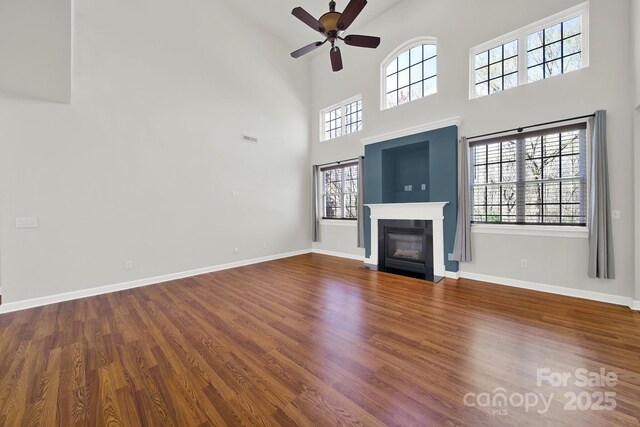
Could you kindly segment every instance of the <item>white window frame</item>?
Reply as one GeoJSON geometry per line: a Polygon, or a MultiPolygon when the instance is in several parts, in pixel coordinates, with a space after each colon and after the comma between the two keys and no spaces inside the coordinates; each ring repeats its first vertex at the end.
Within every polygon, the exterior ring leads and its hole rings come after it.
{"type": "Polygon", "coordinates": [[[525,225],[495,224],[473,223],[471,226],[471,232],[479,234],[510,235],[548,237],[560,237],[582,239],[588,239],[588,226],[568,226],[538,225],[525,225]]]}
{"type": "MultiPolygon", "coordinates": [[[[345,191],[344,168],[356,166],[360,167],[359,162],[349,161],[344,162],[337,162],[325,165],[320,168],[320,180],[319,178],[317,193],[319,198],[318,202],[321,207],[320,224],[326,224],[346,226],[351,225],[356,226],[358,222],[357,213],[356,214],[356,218],[345,218],[344,215],[345,208],[344,203],[344,199],[345,195],[351,195],[355,194],[359,198],[364,196],[358,193],[359,186],[355,193],[349,193],[345,191]],[[339,218],[329,218],[324,216],[326,213],[326,194],[324,184],[324,172],[330,169],[338,168],[343,167],[342,186],[342,190],[341,194],[343,199],[343,203],[342,210],[343,216],[339,218]]],[[[360,171],[358,171],[358,180],[361,175],[360,171]]]]}
{"type": "MultiPolygon", "coordinates": [[[[591,181],[590,172],[591,156],[590,143],[592,136],[592,129],[589,121],[586,121],[586,160],[585,162],[587,167],[586,176],[586,180],[587,196],[585,201],[587,208],[587,221],[586,225],[561,225],[563,226],[553,225],[517,224],[498,223],[494,224],[488,223],[471,223],[471,232],[479,234],[506,235],[566,238],[587,239],[589,235],[588,231],[590,220],[590,214],[588,208],[590,205],[590,195],[591,181]]],[[[568,125],[580,123],[581,120],[572,121],[565,123],[568,125]]],[[[469,174],[472,174],[471,163],[468,164],[469,174]]],[[[550,125],[542,128],[551,130],[554,126],[550,125]]]]}
{"type": "MultiPolygon", "coordinates": [[[[424,36],[411,39],[402,44],[392,51],[382,62],[380,66],[380,111],[390,110],[402,106],[398,105],[394,107],[386,108],[386,71],[390,61],[396,58],[402,53],[415,47],[423,45],[436,45],[436,78],[439,78],[439,56],[437,38],[424,36]]],[[[425,99],[438,93],[438,85],[436,85],[436,93],[425,96],[419,99],[425,99]]],[[[411,101],[401,105],[411,104],[411,101]]]]}
{"type": "MultiPolygon", "coordinates": [[[[512,41],[518,40],[518,82],[517,87],[529,84],[527,71],[528,69],[527,41],[529,35],[571,19],[581,16],[582,33],[581,69],[589,68],[589,2],[585,2],[538,21],[514,31],[481,44],[470,49],[469,56],[469,100],[480,99],[497,93],[504,92],[504,90],[483,96],[476,96],[475,81],[475,56],[481,53],[512,41]]],[[[532,83],[547,80],[542,79],[532,83]]]]}
{"type": "Polygon", "coordinates": [[[361,101],[362,103],[362,122],[364,125],[364,104],[362,101],[362,94],[357,95],[322,109],[319,113],[319,139],[321,142],[334,141],[345,136],[362,131],[362,130],[346,133],[346,111],[345,113],[346,106],[354,102],[361,101]],[[339,107],[342,111],[341,130],[341,135],[334,138],[325,138],[325,131],[324,127],[325,121],[325,113],[338,109],[339,107]]]}

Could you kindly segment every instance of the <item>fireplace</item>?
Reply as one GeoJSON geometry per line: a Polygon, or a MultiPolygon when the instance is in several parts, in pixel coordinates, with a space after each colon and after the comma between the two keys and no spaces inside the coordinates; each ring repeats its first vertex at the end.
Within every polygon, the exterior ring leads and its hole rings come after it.
{"type": "Polygon", "coordinates": [[[378,270],[415,277],[431,281],[435,281],[433,263],[433,222],[428,220],[382,220],[378,222],[379,232],[379,241],[378,270]]]}
{"type": "Polygon", "coordinates": [[[415,277],[430,281],[437,282],[445,276],[444,219],[443,211],[448,202],[425,202],[419,203],[367,204],[371,212],[370,243],[370,252],[364,263],[371,267],[383,271],[415,277]],[[387,238],[388,231],[391,239],[387,238]]]}

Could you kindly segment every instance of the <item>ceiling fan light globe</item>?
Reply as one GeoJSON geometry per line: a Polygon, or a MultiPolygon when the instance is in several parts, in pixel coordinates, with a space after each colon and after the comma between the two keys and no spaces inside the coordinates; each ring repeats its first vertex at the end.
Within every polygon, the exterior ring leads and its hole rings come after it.
{"type": "Polygon", "coordinates": [[[341,13],[333,11],[326,13],[320,17],[319,21],[324,27],[327,34],[333,31],[338,31],[337,23],[340,18],[341,13]]]}

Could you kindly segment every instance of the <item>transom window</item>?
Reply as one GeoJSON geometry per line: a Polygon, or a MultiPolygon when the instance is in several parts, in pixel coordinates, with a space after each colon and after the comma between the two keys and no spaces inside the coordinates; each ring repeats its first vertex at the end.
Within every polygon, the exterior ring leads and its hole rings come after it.
{"type": "Polygon", "coordinates": [[[324,113],[324,125],[325,139],[332,139],[338,137],[342,135],[342,108],[338,107],[324,113]]]}
{"type": "Polygon", "coordinates": [[[518,40],[514,40],[510,42],[482,52],[475,55],[475,82],[476,96],[483,96],[514,87],[518,85],[518,40]]]}
{"type": "Polygon", "coordinates": [[[346,133],[351,133],[356,132],[362,130],[362,101],[359,99],[350,103],[345,106],[345,129],[346,133]]]}
{"type": "Polygon", "coordinates": [[[351,163],[343,165],[338,165],[327,167],[321,169],[322,185],[321,198],[322,196],[322,207],[323,211],[322,215],[324,219],[347,219],[352,220],[357,219],[358,199],[358,163],[351,163]]]}
{"type": "Polygon", "coordinates": [[[391,108],[437,93],[437,46],[434,39],[421,39],[399,49],[400,53],[395,52],[388,60],[383,63],[383,98],[382,109],[391,108]]]}
{"type": "Polygon", "coordinates": [[[470,143],[471,184],[473,207],[472,222],[481,223],[537,224],[542,225],[586,225],[586,123],[537,132],[528,132],[514,137],[470,143]]]}
{"type": "Polygon", "coordinates": [[[527,51],[528,81],[533,82],[556,75],[582,69],[582,17],[578,16],[571,19],[530,34],[527,39],[527,51]]]}
{"type": "Polygon", "coordinates": [[[336,105],[324,109],[320,112],[321,132],[321,140],[324,141],[337,138],[343,135],[357,132],[362,130],[362,101],[360,96],[343,101],[336,105]]]}
{"type": "Polygon", "coordinates": [[[578,70],[589,65],[588,44],[588,25],[589,3],[587,2],[471,49],[470,54],[470,98],[477,98],[558,75],[578,70]]]}

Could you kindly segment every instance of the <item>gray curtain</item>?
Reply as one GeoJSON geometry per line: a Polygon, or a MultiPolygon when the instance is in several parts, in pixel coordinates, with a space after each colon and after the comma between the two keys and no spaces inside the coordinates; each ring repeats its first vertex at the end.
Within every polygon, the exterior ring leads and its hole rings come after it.
{"type": "Polygon", "coordinates": [[[320,204],[318,191],[320,178],[319,176],[320,172],[318,165],[312,165],[312,183],[313,181],[312,191],[312,242],[319,242],[320,238],[320,204]]]}
{"type": "Polygon", "coordinates": [[[459,142],[458,159],[458,201],[457,224],[453,253],[453,257],[456,261],[463,262],[472,262],[471,243],[471,204],[470,191],[469,168],[469,146],[466,137],[462,137],[459,142]]]}
{"type": "Polygon", "coordinates": [[[591,144],[590,184],[589,193],[590,197],[589,204],[589,254],[588,277],[593,278],[614,279],[614,261],[610,203],[606,139],[606,111],[598,110],[590,121],[592,135],[591,144]]]}
{"type": "Polygon", "coordinates": [[[357,248],[365,248],[365,235],[364,200],[364,157],[360,156],[358,159],[358,196],[357,219],[358,234],[357,237],[357,248]]]}

